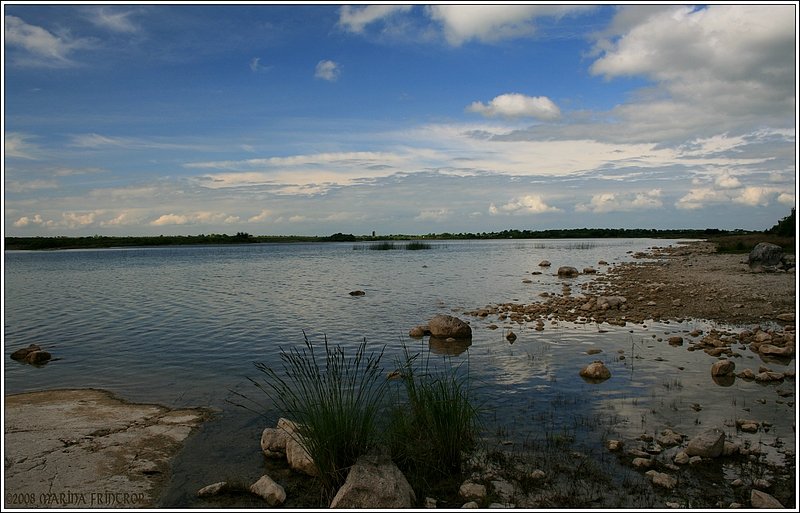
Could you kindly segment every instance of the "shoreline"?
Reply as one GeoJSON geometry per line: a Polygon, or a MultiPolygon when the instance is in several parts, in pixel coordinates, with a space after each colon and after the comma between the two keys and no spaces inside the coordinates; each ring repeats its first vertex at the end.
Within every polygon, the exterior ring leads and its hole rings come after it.
{"type": "Polygon", "coordinates": [[[500,320],[508,318],[521,324],[543,319],[575,322],[620,325],[650,321],[682,321],[692,319],[703,320],[736,326],[765,323],[794,326],[796,310],[796,272],[757,273],[748,271],[747,255],[716,253],[712,242],[694,241],[675,246],[650,248],[650,252],[636,254],[637,261],[614,264],[600,264],[591,280],[577,287],[570,278],[562,278],[562,295],[542,293],[542,301],[525,304],[511,302],[469,310],[463,313],[475,317],[499,316],[500,320]],[[624,298],[621,303],[605,307],[597,303],[598,298],[609,296],[624,298]]]}

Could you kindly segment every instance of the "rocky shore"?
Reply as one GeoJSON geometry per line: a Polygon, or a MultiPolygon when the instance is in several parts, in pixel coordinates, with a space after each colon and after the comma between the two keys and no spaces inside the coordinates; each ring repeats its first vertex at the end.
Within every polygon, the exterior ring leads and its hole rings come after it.
{"type": "Polygon", "coordinates": [[[767,323],[795,324],[796,276],[795,271],[768,273],[750,271],[746,255],[714,253],[714,244],[706,242],[694,242],[666,248],[653,248],[650,252],[637,254],[635,262],[614,265],[600,264],[600,271],[591,268],[593,279],[579,287],[572,284],[574,276],[563,278],[561,295],[543,293],[541,301],[529,304],[507,303],[472,310],[464,313],[479,317],[498,315],[502,321],[507,318],[520,323],[550,320],[607,322],[611,324],[641,323],[646,320],[682,320],[694,318],[736,325],[767,323]]]}

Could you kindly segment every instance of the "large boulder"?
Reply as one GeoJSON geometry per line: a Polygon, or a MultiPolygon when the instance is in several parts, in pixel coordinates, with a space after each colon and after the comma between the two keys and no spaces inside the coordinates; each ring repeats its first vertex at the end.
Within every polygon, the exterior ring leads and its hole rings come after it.
{"type": "Polygon", "coordinates": [[[784,255],[783,249],[779,246],[771,243],[761,242],[754,247],[751,251],[748,258],[748,263],[751,270],[756,272],[775,271],[781,263],[784,255]]]}
{"type": "Polygon", "coordinates": [[[462,339],[472,337],[472,331],[470,326],[465,322],[455,317],[448,315],[437,315],[428,322],[428,326],[431,336],[445,339],[449,338],[462,339]]]}
{"type": "Polygon", "coordinates": [[[403,474],[387,456],[361,456],[351,468],[344,484],[338,491],[330,504],[330,508],[363,509],[393,509],[410,508],[415,504],[416,498],[415,493],[403,474]]]}
{"type": "Polygon", "coordinates": [[[265,428],[262,433],[260,444],[263,453],[269,457],[285,457],[287,441],[290,435],[286,430],[278,428],[265,428]]]}
{"type": "Polygon", "coordinates": [[[286,456],[288,464],[292,469],[313,477],[318,475],[318,470],[314,461],[303,445],[298,441],[299,434],[292,437],[288,437],[286,444],[286,456]]]}
{"type": "Polygon", "coordinates": [[[715,458],[721,455],[724,449],[725,435],[722,430],[714,428],[703,432],[693,438],[689,443],[685,451],[688,456],[698,456],[706,458],[715,458]]]}

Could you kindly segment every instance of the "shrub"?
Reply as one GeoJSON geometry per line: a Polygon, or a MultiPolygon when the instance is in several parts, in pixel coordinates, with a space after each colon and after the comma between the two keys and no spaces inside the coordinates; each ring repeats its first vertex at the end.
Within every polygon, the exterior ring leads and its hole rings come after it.
{"type": "Polygon", "coordinates": [[[263,363],[255,363],[256,368],[263,373],[263,381],[251,380],[255,385],[276,400],[286,416],[298,424],[298,441],[307,451],[315,463],[325,492],[332,496],[343,483],[351,466],[375,445],[377,438],[376,419],[382,406],[387,383],[380,364],[383,352],[366,355],[366,338],[357,348],[354,356],[348,359],[340,345],[330,347],[326,336],[324,344],[325,352],[324,359],[319,358],[304,332],[305,348],[286,351],[281,348],[280,356],[282,364],[281,372],[263,363]]]}

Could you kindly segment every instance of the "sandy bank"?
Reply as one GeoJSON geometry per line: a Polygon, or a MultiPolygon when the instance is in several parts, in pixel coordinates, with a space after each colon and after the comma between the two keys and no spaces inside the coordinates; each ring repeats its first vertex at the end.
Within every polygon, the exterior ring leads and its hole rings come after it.
{"type": "Polygon", "coordinates": [[[128,403],[102,390],[82,389],[78,390],[53,390],[5,396],[4,456],[5,476],[4,508],[141,508],[152,507],[170,472],[170,462],[192,430],[209,417],[209,412],[198,409],[171,410],[160,405],[128,403]]]}

